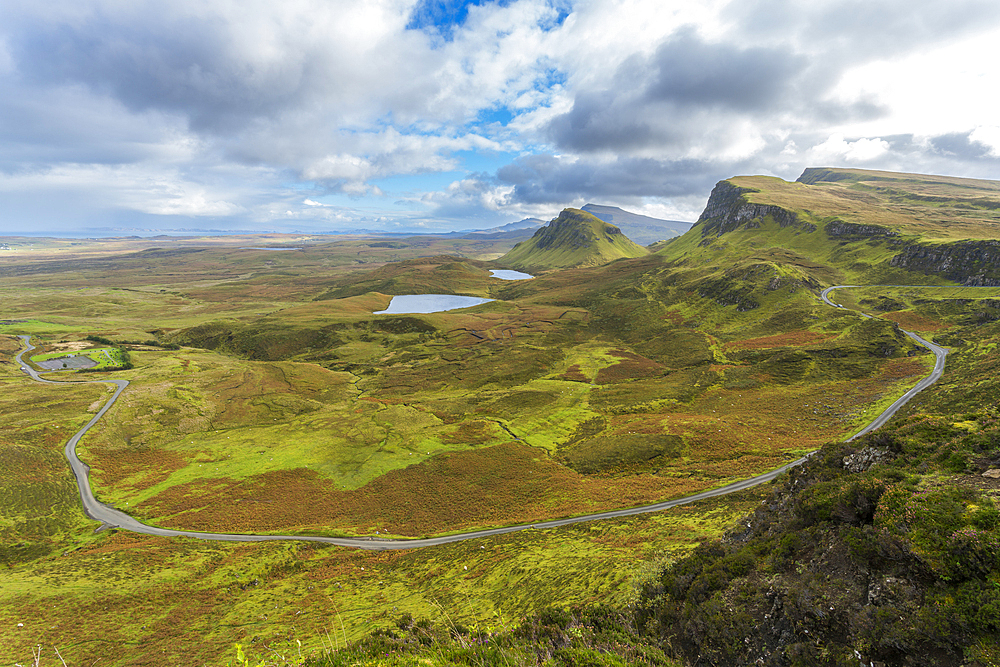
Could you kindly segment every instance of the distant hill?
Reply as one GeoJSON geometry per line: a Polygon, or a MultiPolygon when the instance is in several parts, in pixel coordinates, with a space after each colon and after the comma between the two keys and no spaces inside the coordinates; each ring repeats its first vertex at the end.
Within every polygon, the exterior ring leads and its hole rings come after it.
{"type": "Polygon", "coordinates": [[[497,262],[522,269],[542,269],[597,266],[622,258],[645,256],[649,251],[631,241],[617,226],[608,223],[585,211],[568,208],[546,226],[540,229],[529,239],[518,244],[497,262]]]}
{"type": "Polygon", "coordinates": [[[461,238],[475,239],[473,238],[496,239],[514,239],[529,238],[532,233],[540,227],[546,224],[544,220],[537,218],[527,218],[522,220],[486,230],[478,230],[466,234],[461,238]]]}
{"type": "Polygon", "coordinates": [[[633,241],[642,245],[648,245],[657,241],[664,240],[682,235],[691,229],[694,223],[670,220],[659,219],[626,211],[617,207],[592,204],[587,203],[582,209],[604,221],[617,226],[633,241]]]}

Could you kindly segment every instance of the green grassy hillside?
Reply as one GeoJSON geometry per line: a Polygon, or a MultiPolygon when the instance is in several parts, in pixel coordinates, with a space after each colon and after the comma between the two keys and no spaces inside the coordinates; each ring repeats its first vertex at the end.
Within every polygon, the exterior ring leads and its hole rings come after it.
{"type": "Polygon", "coordinates": [[[546,226],[538,230],[529,240],[521,242],[498,260],[499,264],[529,271],[536,271],[560,268],[598,266],[619,259],[645,256],[649,252],[627,238],[618,227],[605,222],[589,213],[576,209],[566,209],[546,226]]]}
{"type": "Polygon", "coordinates": [[[969,665],[995,662],[992,618],[969,610],[994,608],[997,567],[968,536],[994,543],[992,488],[981,473],[1000,466],[996,430],[1000,288],[991,286],[990,183],[825,169],[792,183],[756,176],[720,183],[695,229],[651,254],[600,256],[592,266],[570,266],[614,234],[571,209],[533,240],[535,279],[509,282],[488,276],[503,245],[451,239],[284,239],[294,250],[263,252],[252,247],[277,241],[154,241],[171,246],[147,250],[141,240],[47,244],[6,256],[0,366],[5,426],[0,432],[0,524],[2,660],[29,664],[33,648],[58,646],[69,664],[227,664],[237,641],[258,661],[293,663],[301,653],[334,664],[668,664],[710,655],[716,664],[739,664],[778,654],[783,664],[810,664],[857,655],[891,664],[900,655],[961,656],[969,665]],[[65,379],[126,378],[133,384],[79,446],[99,498],[154,524],[203,530],[418,536],[561,517],[672,498],[764,472],[826,445],[815,466],[772,487],[648,516],[518,534],[407,553],[380,554],[295,544],[220,545],[101,531],[81,513],[61,449],[67,437],[100,407],[106,388],[34,384],[12,363],[19,333],[32,333],[40,355],[114,346],[128,351],[135,368],[103,375],[58,371],[65,379]],[[898,328],[918,331],[950,349],[945,377],[900,413],[888,439],[836,446],[926,374],[933,360],[898,328]],[[376,315],[395,293],[426,292],[487,296],[496,300],[473,308],[430,314],[376,315]],[[967,213],[978,218],[981,236],[930,230],[967,213]],[[824,284],[872,284],[837,292],[838,310],[817,299],[824,284]],[[859,454],[873,466],[854,473],[842,461],[859,454]],[[921,621],[898,632],[889,627],[901,616],[921,621]],[[960,570],[955,554],[969,554],[975,568],[960,570]],[[847,211],[833,206],[852,197],[865,203],[847,211]],[[908,519],[911,505],[937,523],[908,519]],[[887,593],[868,599],[867,580],[887,593]],[[344,652],[344,643],[377,632],[344,652]],[[905,213],[914,224],[888,224],[905,213]]]}
{"type": "Polygon", "coordinates": [[[860,170],[808,169],[794,184],[774,177],[743,176],[721,181],[714,189],[706,208],[692,231],[662,247],[656,252],[679,266],[690,267],[696,276],[731,282],[752,265],[775,265],[780,273],[797,274],[823,284],[853,283],[872,284],[944,284],[951,281],[969,285],[1000,285],[1000,248],[995,240],[1000,238],[1000,182],[860,170]]]}

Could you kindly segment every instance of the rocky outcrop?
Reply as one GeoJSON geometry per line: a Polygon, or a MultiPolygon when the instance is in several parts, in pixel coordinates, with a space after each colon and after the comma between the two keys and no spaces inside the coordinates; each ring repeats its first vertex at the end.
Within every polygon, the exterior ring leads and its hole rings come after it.
{"type": "Polygon", "coordinates": [[[1000,286],[1000,241],[992,240],[966,241],[939,245],[917,244],[908,246],[890,260],[890,266],[931,275],[938,275],[966,286],[1000,286]]]}
{"type": "Polygon", "coordinates": [[[857,177],[852,172],[828,168],[806,168],[795,182],[811,185],[821,182],[834,182],[852,180],[857,177]]]}
{"type": "Polygon", "coordinates": [[[750,188],[740,188],[727,181],[720,181],[713,190],[705,209],[699,219],[703,236],[715,235],[720,236],[725,233],[741,228],[760,228],[760,221],[770,215],[781,227],[798,226],[808,231],[815,231],[816,227],[799,219],[796,213],[775,205],[759,204],[749,202],[745,195],[758,191],[750,188]]]}
{"type": "Polygon", "coordinates": [[[845,469],[853,473],[861,473],[866,471],[873,466],[888,461],[895,457],[887,448],[867,447],[860,451],[843,458],[843,464],[845,469]]]}
{"type": "Polygon", "coordinates": [[[825,224],[825,228],[827,235],[831,238],[842,240],[861,240],[871,238],[899,237],[899,233],[888,228],[876,225],[851,223],[836,219],[825,224]]]}

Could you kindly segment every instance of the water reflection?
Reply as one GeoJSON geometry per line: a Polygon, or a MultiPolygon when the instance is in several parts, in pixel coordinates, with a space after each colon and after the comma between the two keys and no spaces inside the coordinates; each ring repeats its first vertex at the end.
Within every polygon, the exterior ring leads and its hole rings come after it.
{"type": "Polygon", "coordinates": [[[530,279],[534,277],[533,275],[513,270],[491,270],[491,277],[498,278],[504,280],[521,280],[530,279]]]}
{"type": "Polygon", "coordinates": [[[441,312],[470,307],[493,301],[493,299],[453,295],[424,294],[420,295],[404,295],[394,296],[386,310],[373,312],[373,314],[405,314],[441,312]]]}

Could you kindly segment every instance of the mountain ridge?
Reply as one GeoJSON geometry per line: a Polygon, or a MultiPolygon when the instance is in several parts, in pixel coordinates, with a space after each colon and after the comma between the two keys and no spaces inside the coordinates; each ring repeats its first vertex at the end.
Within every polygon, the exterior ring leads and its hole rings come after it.
{"type": "Polygon", "coordinates": [[[712,191],[705,209],[690,232],[656,252],[667,258],[699,266],[744,262],[751,258],[813,267],[820,281],[883,283],[933,283],[948,280],[971,286],[1000,286],[1000,182],[852,169],[809,168],[794,183],[767,176],[740,176],[720,181],[712,191]]]}
{"type": "Polygon", "coordinates": [[[583,210],[568,208],[546,226],[541,228],[528,240],[517,244],[497,262],[524,270],[541,270],[559,268],[598,266],[619,259],[646,256],[648,251],[632,241],[617,227],[583,210]]]}

